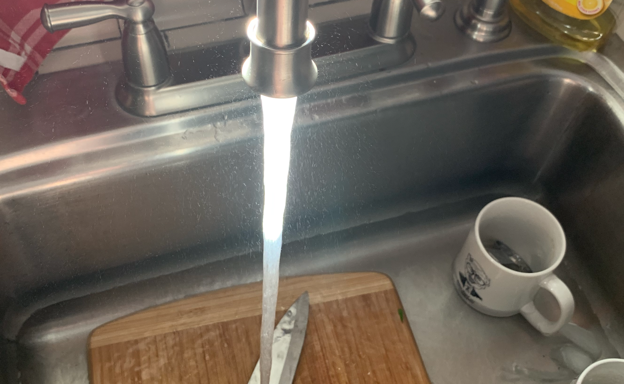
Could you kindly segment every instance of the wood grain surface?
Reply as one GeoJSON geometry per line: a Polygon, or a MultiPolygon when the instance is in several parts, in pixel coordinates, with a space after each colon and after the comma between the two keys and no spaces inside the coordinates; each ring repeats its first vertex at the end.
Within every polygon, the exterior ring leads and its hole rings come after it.
{"type": "MultiPolygon", "coordinates": [[[[204,383],[229,384],[247,384],[259,356],[261,309],[261,282],[207,293],[143,311],[104,325],[92,333],[89,344],[91,380],[93,384],[130,384],[153,383],[184,384],[204,383]]],[[[294,383],[407,383],[430,384],[407,320],[399,315],[401,304],[390,278],[378,273],[351,273],[344,274],[305,276],[280,280],[277,321],[299,295],[307,290],[310,296],[310,308],[307,332],[294,383]]]]}

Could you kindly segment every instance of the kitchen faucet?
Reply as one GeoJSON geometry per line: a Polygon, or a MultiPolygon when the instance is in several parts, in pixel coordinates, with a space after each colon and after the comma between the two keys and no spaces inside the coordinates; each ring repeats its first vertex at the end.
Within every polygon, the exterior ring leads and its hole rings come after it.
{"type": "MultiPolygon", "coordinates": [[[[257,17],[249,23],[247,34],[251,42],[250,56],[244,63],[241,76],[228,76],[178,84],[172,79],[165,43],[153,19],[155,8],[152,0],[114,0],[110,1],[86,1],[44,5],[41,11],[41,23],[50,32],[84,26],[112,18],[125,20],[122,39],[122,57],[125,76],[118,83],[115,93],[118,103],[130,113],[141,116],[157,116],[254,97],[254,92],[278,98],[301,95],[313,87],[317,78],[317,66],[311,58],[311,47],[316,33],[313,25],[307,20],[309,0],[258,0],[257,17]]],[[[374,0],[368,24],[372,37],[385,45],[401,42],[409,33],[414,7],[422,18],[436,20],[444,13],[442,0],[374,0]]],[[[460,29],[477,41],[495,41],[507,36],[511,27],[506,8],[507,0],[467,0],[466,4],[456,15],[456,23],[460,29]]],[[[336,60],[321,60],[316,64],[332,66],[336,60]]],[[[345,65],[342,72],[349,71],[345,65]]]]}

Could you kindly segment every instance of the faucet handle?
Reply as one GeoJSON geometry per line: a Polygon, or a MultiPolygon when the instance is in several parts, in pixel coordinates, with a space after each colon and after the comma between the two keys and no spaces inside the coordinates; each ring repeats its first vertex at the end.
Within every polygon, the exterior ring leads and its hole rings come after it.
{"type": "Polygon", "coordinates": [[[434,21],[441,17],[445,10],[444,3],[440,0],[413,0],[413,3],[420,17],[430,21],[434,21]]]}
{"type": "Polygon", "coordinates": [[[441,17],[445,10],[444,5],[441,0],[373,0],[369,23],[370,31],[374,39],[384,43],[394,43],[403,39],[410,31],[413,9],[415,8],[421,18],[433,21],[441,17]]]}
{"type": "Polygon", "coordinates": [[[54,4],[52,5],[46,4],[42,7],[41,14],[41,21],[46,30],[53,32],[60,30],[69,29],[88,25],[112,18],[117,18],[127,20],[134,23],[142,23],[151,19],[154,13],[154,6],[151,0],[113,0],[115,1],[89,2],[85,1],[79,2],[54,4]]]}
{"type": "Polygon", "coordinates": [[[41,10],[41,21],[46,30],[50,32],[89,25],[111,18],[126,19],[122,40],[122,51],[125,74],[129,84],[136,87],[152,87],[162,84],[170,78],[170,70],[165,45],[162,37],[152,18],[155,8],[151,0],[113,0],[115,1],[62,3],[51,5],[45,4],[41,10]]]}

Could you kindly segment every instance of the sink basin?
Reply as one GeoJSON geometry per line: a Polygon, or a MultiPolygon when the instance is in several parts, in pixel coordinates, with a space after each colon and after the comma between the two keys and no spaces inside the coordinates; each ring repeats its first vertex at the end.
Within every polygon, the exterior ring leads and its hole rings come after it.
{"type": "MultiPolygon", "coordinates": [[[[570,242],[564,262],[556,272],[574,292],[577,306],[573,321],[594,334],[604,357],[624,354],[624,261],[623,257],[624,205],[620,192],[624,184],[624,104],[621,71],[603,66],[597,53],[594,62],[539,41],[517,27],[507,41],[484,48],[452,29],[452,8],[436,28],[451,30],[442,37],[450,44],[433,55],[435,44],[415,24],[414,33],[419,45],[414,60],[401,67],[318,87],[300,99],[293,136],[282,272],[284,276],[355,271],[376,271],[388,274],[396,285],[431,380],[436,383],[488,383],[566,380],[574,374],[559,369],[554,356],[569,340],[562,336],[542,337],[520,315],[502,319],[487,317],[466,306],[452,288],[451,265],[480,208],[495,198],[513,195],[537,200],[559,218],[570,242]],[[468,47],[456,58],[456,47],[468,47]]],[[[257,98],[153,119],[129,116],[113,103],[114,74],[105,66],[52,74],[35,84],[33,95],[51,94],[53,86],[83,75],[84,87],[101,86],[102,78],[109,79],[101,93],[66,95],[51,101],[50,115],[42,115],[35,107],[17,113],[9,107],[0,110],[0,117],[15,116],[36,145],[20,137],[2,147],[0,164],[0,307],[4,313],[2,355],[4,380],[8,383],[88,383],[86,344],[90,332],[101,324],[142,309],[199,293],[261,280],[262,130],[257,98]]]]}

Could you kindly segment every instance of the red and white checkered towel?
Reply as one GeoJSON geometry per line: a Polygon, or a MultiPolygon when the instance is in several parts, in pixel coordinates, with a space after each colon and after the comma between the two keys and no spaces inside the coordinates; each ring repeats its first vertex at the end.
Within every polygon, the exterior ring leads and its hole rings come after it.
{"type": "Polygon", "coordinates": [[[16,101],[21,104],[25,104],[26,100],[22,95],[22,91],[38,69],[43,60],[56,44],[68,31],[61,31],[50,34],[43,27],[40,20],[40,10],[45,3],[51,4],[62,2],[67,2],[67,0],[0,0],[0,55],[0,82],[8,94],[16,101]]]}

